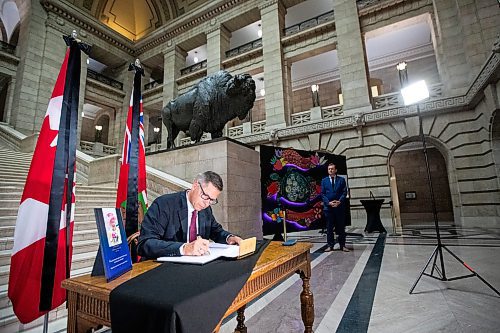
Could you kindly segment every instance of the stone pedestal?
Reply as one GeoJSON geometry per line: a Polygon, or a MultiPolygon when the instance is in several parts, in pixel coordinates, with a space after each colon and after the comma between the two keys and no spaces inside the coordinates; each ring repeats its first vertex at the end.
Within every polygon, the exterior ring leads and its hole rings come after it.
{"type": "Polygon", "coordinates": [[[211,207],[218,222],[227,230],[245,238],[255,236],[260,240],[262,236],[261,202],[260,185],[260,154],[252,148],[227,138],[221,138],[210,141],[147,155],[146,162],[150,166],[192,183],[197,174],[210,170],[220,174],[224,183],[224,188],[219,198],[219,203],[211,207]]]}

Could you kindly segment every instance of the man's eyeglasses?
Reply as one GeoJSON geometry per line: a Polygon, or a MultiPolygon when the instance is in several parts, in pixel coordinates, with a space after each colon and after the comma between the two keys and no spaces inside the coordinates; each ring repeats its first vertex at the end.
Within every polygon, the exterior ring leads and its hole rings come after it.
{"type": "Polygon", "coordinates": [[[218,201],[217,199],[213,199],[205,193],[202,186],[200,182],[198,180],[198,185],[200,186],[201,192],[202,192],[201,197],[203,200],[209,200],[209,204],[212,205],[214,205],[218,203],[218,201]]]}

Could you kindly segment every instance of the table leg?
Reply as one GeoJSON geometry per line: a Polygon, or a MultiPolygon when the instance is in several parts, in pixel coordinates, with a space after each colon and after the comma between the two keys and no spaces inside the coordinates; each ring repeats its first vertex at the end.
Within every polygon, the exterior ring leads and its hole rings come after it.
{"type": "Polygon", "coordinates": [[[303,289],[300,295],[301,303],[301,314],[305,329],[304,330],[305,333],[311,333],[313,332],[312,328],[314,320],[314,306],[313,295],[310,289],[310,284],[309,282],[310,278],[310,274],[306,274],[304,271],[300,271],[300,276],[303,282],[303,289]]]}
{"type": "Polygon", "coordinates": [[[76,333],[77,331],[77,320],[76,322],[77,315],[76,317],[77,309],[77,297],[78,299],[77,293],[70,291],[68,291],[67,300],[68,309],[67,322],[67,332],[70,333],[76,333]]]}
{"type": "Polygon", "coordinates": [[[244,323],[245,319],[244,313],[246,306],[247,305],[243,305],[242,307],[237,310],[237,320],[238,324],[236,328],[235,333],[247,333],[247,328],[244,323]]]}

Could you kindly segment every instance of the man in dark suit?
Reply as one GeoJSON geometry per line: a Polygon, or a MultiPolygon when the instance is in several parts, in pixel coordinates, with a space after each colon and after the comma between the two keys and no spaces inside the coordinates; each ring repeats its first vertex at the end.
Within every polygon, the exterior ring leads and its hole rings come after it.
{"type": "Polygon", "coordinates": [[[210,205],[214,205],[223,188],[223,183],[221,177],[216,172],[208,171],[197,176],[192,185],[190,190],[160,196],[152,204],[145,215],[138,240],[138,254],[147,259],[155,259],[162,256],[173,256],[190,255],[197,256],[205,254],[208,250],[209,239],[219,243],[240,244],[241,238],[224,230],[214,217],[210,205]]]}
{"type": "Polygon", "coordinates": [[[328,172],[329,176],[322,179],[321,186],[321,191],[323,203],[323,209],[327,223],[327,249],[323,252],[329,252],[334,249],[335,241],[333,230],[334,228],[338,238],[341,251],[350,252],[345,246],[346,235],[345,230],[345,201],[347,193],[347,188],[345,179],[337,175],[336,165],[333,163],[328,164],[328,172]]]}

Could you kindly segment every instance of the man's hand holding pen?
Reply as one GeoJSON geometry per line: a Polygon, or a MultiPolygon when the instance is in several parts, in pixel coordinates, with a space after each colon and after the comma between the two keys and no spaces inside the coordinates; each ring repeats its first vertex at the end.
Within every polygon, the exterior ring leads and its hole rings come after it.
{"type": "Polygon", "coordinates": [[[207,254],[209,251],[209,240],[204,239],[200,236],[198,236],[196,240],[192,242],[185,244],[184,249],[184,255],[199,256],[207,254]]]}

